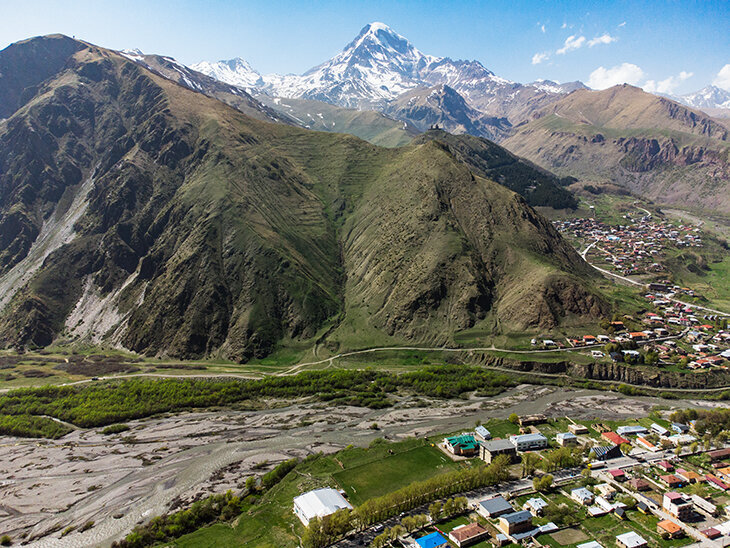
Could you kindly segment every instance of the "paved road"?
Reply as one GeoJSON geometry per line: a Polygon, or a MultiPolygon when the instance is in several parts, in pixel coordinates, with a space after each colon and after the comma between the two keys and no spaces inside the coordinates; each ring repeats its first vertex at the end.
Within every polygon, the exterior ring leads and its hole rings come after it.
{"type": "MultiPolygon", "coordinates": [[[[582,258],[593,268],[604,274],[634,285],[646,288],[648,285],[617,274],[597,266],[587,261],[586,256],[589,250],[598,243],[598,239],[587,246],[581,253],[582,258]]],[[[688,303],[675,298],[668,298],[668,300],[693,308],[695,308],[710,312],[714,314],[730,317],[730,313],[702,306],[692,303],[688,303]]],[[[601,248],[597,248],[607,253],[609,253],[601,248]]]]}

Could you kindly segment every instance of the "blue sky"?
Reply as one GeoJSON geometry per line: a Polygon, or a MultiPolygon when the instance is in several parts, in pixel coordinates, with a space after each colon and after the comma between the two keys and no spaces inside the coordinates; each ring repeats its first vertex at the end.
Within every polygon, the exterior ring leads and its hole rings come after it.
{"type": "Polygon", "coordinates": [[[185,63],[243,57],[261,72],[300,73],[338,53],[367,22],[382,21],[410,40],[422,52],[434,55],[478,60],[499,75],[522,83],[542,78],[564,82],[578,79],[602,88],[621,79],[657,91],[681,93],[693,91],[715,81],[730,89],[730,67],[718,78],[719,71],[730,63],[730,1],[607,1],[585,2],[536,0],[500,2],[454,1],[243,1],[221,0],[202,1],[78,0],[0,0],[0,47],[30,36],[60,32],[114,49],[133,48],[172,56],[185,63]]]}

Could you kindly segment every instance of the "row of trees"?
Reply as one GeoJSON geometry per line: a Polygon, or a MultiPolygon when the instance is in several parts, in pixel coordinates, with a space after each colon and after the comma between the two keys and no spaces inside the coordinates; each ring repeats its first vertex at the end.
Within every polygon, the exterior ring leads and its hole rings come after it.
{"type": "MultiPolygon", "coordinates": [[[[423,481],[413,483],[394,492],[367,501],[353,511],[343,510],[319,520],[310,522],[303,540],[307,548],[317,548],[329,545],[346,532],[352,529],[361,529],[383,521],[396,515],[454,494],[496,484],[509,478],[509,458],[501,454],[490,464],[445,473],[423,481]]],[[[432,519],[436,520],[463,511],[467,505],[466,497],[456,497],[443,503],[437,502],[430,505],[429,510],[432,519]]],[[[417,522],[410,524],[416,526],[417,522]]]]}

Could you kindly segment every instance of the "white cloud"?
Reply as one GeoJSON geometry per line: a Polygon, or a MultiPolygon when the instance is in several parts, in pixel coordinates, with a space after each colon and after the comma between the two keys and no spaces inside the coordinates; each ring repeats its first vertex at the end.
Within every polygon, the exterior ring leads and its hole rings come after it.
{"type": "Polygon", "coordinates": [[[532,64],[535,65],[539,64],[545,61],[549,58],[549,54],[547,53],[542,53],[538,52],[533,55],[532,60],[532,64]]]}
{"type": "Polygon", "coordinates": [[[730,64],[726,64],[718,73],[713,82],[714,85],[723,89],[730,91],[730,64]]]}
{"type": "Polygon", "coordinates": [[[541,28],[542,33],[546,33],[546,28],[544,24],[542,24],[540,28],[541,28]]]}
{"type": "Polygon", "coordinates": [[[567,22],[565,22],[561,25],[561,29],[566,29],[568,27],[567,22]]]}
{"type": "Polygon", "coordinates": [[[692,72],[682,71],[676,76],[672,76],[660,81],[648,80],[642,86],[645,91],[652,93],[672,94],[682,81],[686,80],[692,76],[692,72]]]}
{"type": "Polygon", "coordinates": [[[618,25],[619,28],[624,27],[626,25],[626,21],[624,21],[618,25]]]}
{"type": "Polygon", "coordinates": [[[616,41],[618,39],[612,36],[605,32],[603,35],[595,37],[587,42],[588,46],[591,47],[601,44],[609,44],[616,41]]]}
{"type": "Polygon", "coordinates": [[[564,46],[556,51],[557,54],[561,55],[566,53],[570,51],[578,49],[583,46],[587,39],[583,36],[579,36],[571,35],[564,41],[564,46]]]}
{"type": "Polygon", "coordinates": [[[626,83],[636,85],[644,76],[643,70],[635,64],[627,63],[623,63],[610,68],[599,67],[591,73],[587,83],[588,86],[594,89],[605,89],[612,86],[626,83]]]}

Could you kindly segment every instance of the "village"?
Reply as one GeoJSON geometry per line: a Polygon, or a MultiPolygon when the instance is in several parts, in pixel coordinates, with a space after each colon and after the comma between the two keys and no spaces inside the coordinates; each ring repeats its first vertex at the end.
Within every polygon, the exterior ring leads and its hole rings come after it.
{"type": "Polygon", "coordinates": [[[701,297],[692,289],[672,283],[662,264],[667,248],[700,248],[704,246],[700,227],[657,220],[649,211],[638,208],[642,215],[627,213],[622,216],[622,224],[612,225],[593,218],[579,218],[553,221],[553,225],[579,248],[584,247],[583,255],[590,264],[607,274],[615,276],[641,287],[641,297],[646,304],[646,309],[640,317],[627,315],[600,322],[604,332],[568,337],[564,340],[547,339],[532,339],[532,346],[541,349],[567,349],[583,347],[590,350],[593,358],[633,364],[645,364],[671,368],[692,370],[728,367],[730,360],[730,332],[727,328],[728,314],[685,301],[701,297]]]}
{"type": "MultiPolygon", "coordinates": [[[[505,463],[510,469],[510,477],[497,485],[431,504],[425,514],[405,513],[342,541],[337,546],[397,546],[417,548],[484,547],[511,545],[592,548],[633,548],[696,545],[720,547],[730,545],[730,447],[726,430],[709,429],[706,420],[698,427],[696,420],[677,422],[655,413],[648,417],[632,421],[606,423],[547,417],[543,415],[511,416],[508,421],[493,422],[494,433],[485,425],[441,439],[432,449],[463,465],[505,463]]],[[[293,512],[306,527],[315,517],[320,520],[352,506],[348,499],[349,489],[328,486],[301,495],[293,499],[293,512]]]]}

